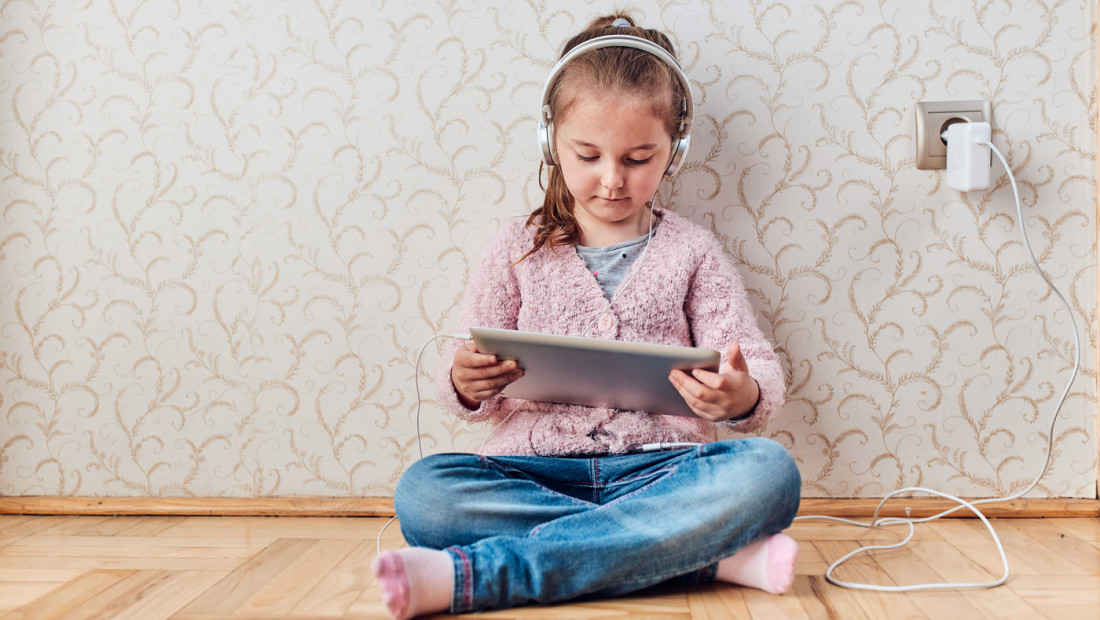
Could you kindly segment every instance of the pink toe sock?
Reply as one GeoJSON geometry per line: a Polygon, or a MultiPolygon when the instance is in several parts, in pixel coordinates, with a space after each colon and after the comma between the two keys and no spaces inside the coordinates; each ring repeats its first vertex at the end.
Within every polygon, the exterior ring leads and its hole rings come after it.
{"type": "Polygon", "coordinates": [[[782,594],[789,590],[793,582],[798,553],[798,546],[796,541],[784,534],[776,534],[769,538],[767,546],[768,562],[768,581],[771,586],[770,591],[776,594],[782,594]]]}
{"type": "Polygon", "coordinates": [[[725,558],[718,563],[717,579],[723,581],[766,591],[775,594],[782,594],[788,591],[793,583],[798,551],[798,543],[785,534],[776,534],[768,538],[757,540],[744,547],[732,556],[725,558]]]}
{"type": "Polygon", "coordinates": [[[424,614],[445,611],[450,606],[454,585],[454,569],[451,557],[446,551],[412,547],[383,552],[372,562],[372,571],[380,585],[383,601],[392,617],[397,620],[402,620],[424,614]]]}
{"type": "Polygon", "coordinates": [[[388,551],[378,556],[372,564],[372,571],[381,585],[383,601],[393,618],[401,620],[405,619],[408,611],[410,598],[410,589],[404,563],[399,553],[388,551]]]}

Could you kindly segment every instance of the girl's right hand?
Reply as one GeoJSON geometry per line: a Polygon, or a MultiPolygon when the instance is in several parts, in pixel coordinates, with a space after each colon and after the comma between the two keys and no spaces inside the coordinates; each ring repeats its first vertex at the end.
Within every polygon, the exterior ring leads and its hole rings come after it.
{"type": "Polygon", "coordinates": [[[478,353],[475,342],[468,342],[455,351],[454,361],[451,371],[451,379],[461,403],[469,409],[476,409],[480,402],[487,400],[500,393],[506,386],[522,377],[524,373],[513,360],[498,361],[496,356],[478,353]]]}

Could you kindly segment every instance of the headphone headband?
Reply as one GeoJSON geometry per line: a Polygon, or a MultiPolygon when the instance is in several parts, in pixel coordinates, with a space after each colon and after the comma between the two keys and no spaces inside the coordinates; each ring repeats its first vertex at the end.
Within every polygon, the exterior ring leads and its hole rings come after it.
{"type": "Polygon", "coordinates": [[[678,171],[690,144],[690,131],[693,115],[692,91],[687,77],[672,54],[658,44],[638,36],[617,34],[597,37],[579,44],[564,55],[555,65],[545,83],[541,97],[538,139],[543,159],[546,164],[552,166],[556,165],[556,149],[553,138],[553,120],[550,113],[549,100],[553,85],[568,63],[578,56],[592,50],[609,47],[626,47],[640,50],[657,57],[672,69],[683,90],[684,94],[681,104],[681,114],[680,137],[674,141],[671,159],[664,175],[673,176],[678,171]]]}

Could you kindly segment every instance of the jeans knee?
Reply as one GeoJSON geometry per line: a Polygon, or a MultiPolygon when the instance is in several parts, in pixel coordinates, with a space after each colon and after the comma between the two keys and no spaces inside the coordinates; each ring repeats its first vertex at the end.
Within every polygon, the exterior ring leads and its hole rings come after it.
{"type": "Polygon", "coordinates": [[[409,544],[415,546],[432,546],[429,539],[434,538],[431,534],[439,529],[440,524],[436,522],[440,513],[439,508],[442,499],[449,491],[442,475],[446,466],[435,457],[444,455],[433,455],[414,462],[401,477],[394,492],[394,507],[403,535],[409,544]]]}
{"type": "Polygon", "coordinates": [[[737,465],[740,470],[738,475],[746,484],[742,491],[758,497],[761,502],[774,507],[777,513],[793,519],[800,502],[801,490],[801,476],[796,463],[785,447],[770,439],[757,437],[732,442],[731,450],[737,455],[737,465]]]}
{"type": "Polygon", "coordinates": [[[792,520],[800,502],[802,480],[800,472],[794,459],[785,447],[775,441],[764,438],[757,438],[753,440],[758,444],[755,448],[761,451],[761,464],[767,473],[767,477],[774,492],[774,499],[777,505],[787,505],[792,520]]]}
{"type": "Polygon", "coordinates": [[[773,478],[788,488],[792,487],[800,489],[801,483],[801,476],[795,461],[787,449],[776,441],[765,438],[753,438],[747,441],[752,442],[755,450],[760,451],[762,464],[770,471],[773,478]]]}

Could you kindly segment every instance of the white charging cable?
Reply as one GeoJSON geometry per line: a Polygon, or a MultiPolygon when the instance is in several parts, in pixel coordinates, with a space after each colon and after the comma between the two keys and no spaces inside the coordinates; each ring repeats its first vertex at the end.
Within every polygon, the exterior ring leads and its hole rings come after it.
{"type": "Polygon", "coordinates": [[[643,452],[650,452],[693,447],[703,445],[698,442],[657,442],[655,443],[647,443],[643,444],[638,448],[643,452]]]}
{"type": "MultiPolygon", "coordinates": [[[[416,399],[415,420],[418,452],[420,460],[424,457],[422,445],[420,423],[422,401],[419,383],[419,376],[421,361],[428,347],[440,339],[470,340],[470,334],[464,333],[446,333],[432,336],[422,346],[417,357],[414,368],[414,383],[416,399]]],[[[384,532],[396,518],[396,514],[385,523],[379,532],[377,539],[377,553],[381,555],[381,540],[384,532]]]]}
{"type": "MultiPolygon", "coordinates": [[[[418,452],[420,460],[424,458],[420,425],[420,419],[422,400],[419,385],[419,371],[422,358],[428,346],[440,339],[470,340],[471,336],[467,333],[456,333],[452,334],[439,334],[432,337],[425,342],[417,357],[414,369],[414,383],[416,398],[415,422],[416,428],[418,452]]],[[[519,402],[490,432],[482,441],[476,454],[481,454],[487,441],[519,408],[523,402],[519,402]]],[[[381,539],[384,532],[397,518],[396,514],[386,522],[379,532],[377,539],[377,552],[381,555],[381,539]]]]}
{"type": "Polygon", "coordinates": [[[903,541],[893,545],[874,545],[861,547],[847,554],[830,565],[825,574],[826,580],[835,585],[855,589],[889,592],[901,592],[942,589],[971,589],[996,587],[1005,583],[1010,575],[1010,569],[1003,545],[988,519],[977,509],[978,505],[1010,501],[1020,498],[1035,488],[1046,474],[1052,460],[1054,443],[1054,431],[1058,417],[1080,369],[1081,341],[1077,324],[1072,307],[1061,292],[1052,282],[1040,266],[1027,234],[1017,182],[1007,161],[990,140],[983,138],[976,139],[976,144],[988,146],[1001,162],[1010,180],[1015,200],[1020,232],[1034,267],[1048,287],[1062,303],[1066,309],[1072,326],[1074,343],[1074,366],[1051,418],[1045,462],[1034,480],[1023,490],[1005,497],[976,500],[971,502],[937,491],[921,487],[910,487],[893,492],[882,499],[869,523],[821,515],[809,515],[795,518],[799,520],[811,519],[836,521],[867,528],[903,524],[908,525],[909,533],[903,541]],[[888,586],[842,581],[832,574],[840,566],[854,556],[876,550],[900,548],[908,543],[914,535],[913,524],[931,521],[951,514],[964,508],[971,510],[983,523],[991,535],[999,553],[1004,571],[1001,577],[993,581],[974,583],[933,583],[902,586],[888,586]],[[958,506],[929,517],[920,519],[898,518],[878,518],[884,503],[896,495],[907,493],[927,493],[958,502],[958,506]]]}

